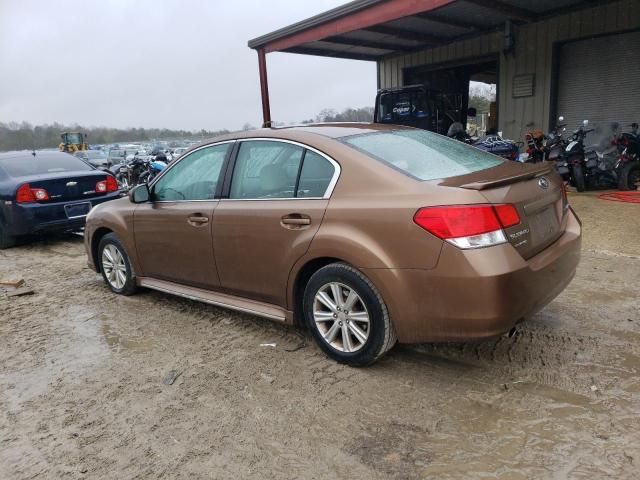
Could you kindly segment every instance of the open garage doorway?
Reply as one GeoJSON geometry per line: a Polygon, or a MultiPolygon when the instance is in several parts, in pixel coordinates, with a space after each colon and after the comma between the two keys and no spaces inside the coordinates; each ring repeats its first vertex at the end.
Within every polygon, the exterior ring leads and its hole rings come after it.
{"type": "Polygon", "coordinates": [[[452,125],[458,121],[471,136],[482,136],[489,132],[496,132],[498,123],[497,105],[498,59],[485,59],[471,63],[437,66],[430,65],[411,68],[404,71],[404,85],[424,85],[438,107],[435,113],[436,118],[434,131],[446,135],[452,125]]]}

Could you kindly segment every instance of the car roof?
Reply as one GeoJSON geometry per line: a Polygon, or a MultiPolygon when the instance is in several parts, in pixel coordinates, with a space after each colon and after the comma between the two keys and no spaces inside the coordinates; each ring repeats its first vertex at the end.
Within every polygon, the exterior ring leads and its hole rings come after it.
{"type": "Polygon", "coordinates": [[[281,127],[276,127],[270,130],[296,131],[312,133],[331,138],[338,138],[355,135],[368,133],[372,133],[380,131],[389,131],[407,128],[402,126],[364,122],[343,122],[339,123],[326,123],[306,124],[281,127]]]}
{"type": "Polygon", "coordinates": [[[303,142],[313,137],[317,140],[326,139],[336,140],[340,138],[361,134],[380,132],[386,132],[412,129],[412,127],[407,127],[398,125],[358,122],[345,122],[341,123],[326,123],[308,124],[268,128],[234,132],[216,137],[203,142],[198,145],[201,146],[222,141],[236,140],[240,140],[244,138],[257,138],[262,137],[286,139],[303,142]]]}

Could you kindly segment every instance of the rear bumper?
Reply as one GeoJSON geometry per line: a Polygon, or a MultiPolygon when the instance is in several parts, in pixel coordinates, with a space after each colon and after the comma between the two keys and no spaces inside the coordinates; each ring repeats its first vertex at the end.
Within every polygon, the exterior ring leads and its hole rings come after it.
{"type": "Polygon", "coordinates": [[[363,271],[380,290],[387,304],[400,342],[409,343],[478,340],[499,335],[508,331],[521,319],[538,311],[560,294],[573,278],[580,258],[581,238],[581,226],[576,216],[569,210],[566,231],[556,242],[534,257],[524,260],[511,245],[506,244],[484,249],[462,250],[445,243],[437,266],[433,270],[401,269],[368,269],[363,271]]]}
{"type": "MultiPolygon", "coordinates": [[[[4,205],[4,211],[3,226],[9,235],[16,236],[31,234],[46,231],[68,231],[82,228],[85,223],[85,217],[75,218],[67,218],[64,206],[83,202],[83,200],[48,203],[36,203],[4,205]]],[[[114,192],[85,200],[93,206],[121,197],[119,192],[114,192]]]]}

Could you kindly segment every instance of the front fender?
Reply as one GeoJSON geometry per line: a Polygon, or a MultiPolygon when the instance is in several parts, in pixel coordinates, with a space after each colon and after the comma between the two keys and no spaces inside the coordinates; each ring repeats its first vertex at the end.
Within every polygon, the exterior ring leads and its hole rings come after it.
{"type": "Polygon", "coordinates": [[[95,263],[96,259],[93,256],[94,237],[97,232],[104,232],[105,229],[115,233],[123,244],[131,261],[134,271],[141,272],[140,265],[135,245],[134,228],[134,213],[137,205],[132,204],[127,197],[96,206],[87,216],[85,228],[85,247],[90,260],[89,264],[93,263],[97,267],[95,263]]]}

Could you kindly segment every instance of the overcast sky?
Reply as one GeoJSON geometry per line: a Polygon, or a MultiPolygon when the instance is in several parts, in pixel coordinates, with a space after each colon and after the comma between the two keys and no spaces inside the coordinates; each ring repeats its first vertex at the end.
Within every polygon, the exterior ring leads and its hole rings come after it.
{"type": "MultiPolygon", "coordinates": [[[[247,47],[248,40],[342,4],[345,0],[107,0],[0,0],[0,121],[27,121],[34,124],[58,122],[95,126],[126,127],[162,127],[188,129],[238,129],[246,122],[259,126],[262,120],[256,52],[247,47]]],[[[280,53],[267,54],[272,114],[273,120],[291,122],[313,117],[322,109],[373,106],[376,90],[375,63],[280,53]]]]}

